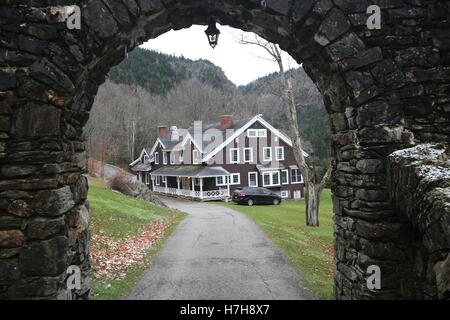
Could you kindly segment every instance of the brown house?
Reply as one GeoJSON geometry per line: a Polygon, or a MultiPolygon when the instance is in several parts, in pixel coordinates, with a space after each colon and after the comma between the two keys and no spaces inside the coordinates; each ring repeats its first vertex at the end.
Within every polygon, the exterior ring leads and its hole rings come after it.
{"type": "Polygon", "coordinates": [[[304,187],[303,178],[294,158],[291,139],[286,135],[269,124],[260,114],[251,118],[236,120],[231,116],[221,116],[218,122],[206,125],[196,121],[189,130],[163,126],[158,127],[158,137],[152,147],[142,151],[138,159],[130,164],[131,171],[135,173],[139,179],[148,185],[154,192],[203,200],[213,200],[229,198],[233,191],[240,187],[264,187],[278,193],[285,199],[301,199],[304,195],[304,187]]]}

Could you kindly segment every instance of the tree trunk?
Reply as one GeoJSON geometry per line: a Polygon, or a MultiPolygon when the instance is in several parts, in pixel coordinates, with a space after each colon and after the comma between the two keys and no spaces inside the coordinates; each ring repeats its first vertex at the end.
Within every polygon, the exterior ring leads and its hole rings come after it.
{"type": "Polygon", "coordinates": [[[305,197],[306,205],[306,224],[309,226],[319,227],[319,214],[320,194],[315,185],[311,183],[308,183],[305,197]]]}

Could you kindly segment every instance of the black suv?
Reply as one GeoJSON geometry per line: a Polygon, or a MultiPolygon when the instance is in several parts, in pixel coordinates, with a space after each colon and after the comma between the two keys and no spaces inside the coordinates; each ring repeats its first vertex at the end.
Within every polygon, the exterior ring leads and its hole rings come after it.
{"type": "Polygon", "coordinates": [[[250,206],[257,204],[270,204],[277,205],[281,203],[281,197],[277,194],[268,189],[264,188],[256,187],[249,187],[247,188],[239,188],[235,190],[232,197],[232,201],[238,204],[246,204],[250,206]]]}

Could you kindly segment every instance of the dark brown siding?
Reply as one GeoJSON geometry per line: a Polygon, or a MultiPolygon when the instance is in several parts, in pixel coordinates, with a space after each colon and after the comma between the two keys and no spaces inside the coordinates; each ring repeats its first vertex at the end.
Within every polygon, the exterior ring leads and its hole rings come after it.
{"type": "MultiPolygon", "coordinates": [[[[209,166],[219,165],[231,173],[240,173],[240,185],[230,185],[230,191],[232,192],[239,187],[246,187],[249,185],[248,176],[248,172],[258,172],[256,165],[259,164],[267,164],[268,162],[263,162],[263,147],[272,147],[272,159],[275,160],[275,146],[284,147],[284,160],[280,162],[280,166],[285,167],[286,170],[292,165],[296,165],[293,149],[282,140],[275,141],[275,135],[272,135],[271,131],[267,130],[267,138],[247,138],[247,131],[245,131],[236,139],[224,148],[223,151],[214,156],[208,163],[209,166]],[[230,164],[229,158],[230,148],[239,148],[240,164],[230,164]],[[244,148],[248,147],[253,147],[253,163],[243,163],[244,159],[244,148]],[[216,163],[215,159],[222,159],[221,163],[216,163]]],[[[289,172],[289,184],[268,188],[274,191],[289,191],[289,198],[293,198],[293,191],[301,190],[301,196],[304,197],[304,184],[292,184],[291,181],[290,169],[289,172]]],[[[255,122],[249,129],[266,129],[259,122],[255,122]]],[[[258,186],[263,187],[262,175],[258,173],[258,186]]]]}

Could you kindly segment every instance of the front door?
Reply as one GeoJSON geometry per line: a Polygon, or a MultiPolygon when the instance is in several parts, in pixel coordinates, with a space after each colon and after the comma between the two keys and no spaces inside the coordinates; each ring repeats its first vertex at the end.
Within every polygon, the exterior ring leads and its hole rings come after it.
{"type": "Polygon", "coordinates": [[[182,180],[182,189],[187,190],[191,190],[190,179],[187,177],[183,177],[182,180]]]}

